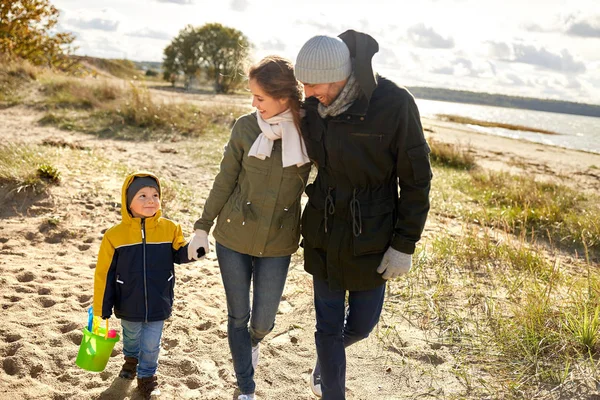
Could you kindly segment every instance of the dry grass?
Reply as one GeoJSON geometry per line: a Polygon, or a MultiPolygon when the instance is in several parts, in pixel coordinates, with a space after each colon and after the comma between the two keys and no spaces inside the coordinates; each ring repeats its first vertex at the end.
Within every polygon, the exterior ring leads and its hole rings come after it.
{"type": "Polygon", "coordinates": [[[469,148],[462,148],[456,145],[438,142],[433,139],[429,138],[428,141],[431,149],[430,158],[433,164],[461,170],[470,170],[476,167],[474,156],[471,153],[469,148]]]}
{"type": "Polygon", "coordinates": [[[60,81],[53,80],[46,85],[46,97],[42,103],[44,107],[52,109],[39,122],[43,124],[56,126],[62,129],[80,131],[101,136],[131,140],[147,140],[153,138],[197,137],[211,130],[224,131],[228,130],[238,112],[235,108],[219,106],[205,107],[201,109],[193,105],[185,103],[159,103],[153,100],[149,90],[145,86],[132,82],[126,89],[105,83],[90,84],[71,79],[60,81]]]}
{"type": "Polygon", "coordinates": [[[42,72],[40,68],[34,66],[26,61],[15,61],[9,60],[0,55],[0,108],[5,107],[9,107],[22,102],[22,93],[24,89],[30,82],[35,81],[42,72]]]}
{"type": "MultiPolygon", "coordinates": [[[[596,227],[600,222],[599,200],[590,199],[566,187],[536,182],[528,177],[458,170],[449,165],[435,164],[432,192],[432,211],[450,218],[450,225],[460,224],[461,229],[443,230],[419,246],[413,269],[407,277],[390,284],[385,309],[391,315],[400,314],[421,330],[434,348],[445,347],[452,353],[455,365],[452,371],[465,390],[454,398],[558,399],[578,397],[585,393],[595,393],[595,383],[600,380],[598,356],[600,352],[600,281],[597,262],[592,256],[592,247],[584,242],[565,244],[574,237],[585,237],[589,244],[599,238],[596,227]],[[560,241],[540,241],[532,231],[564,238],[560,241]]],[[[402,336],[389,334],[385,339],[402,349],[402,336]]]]}

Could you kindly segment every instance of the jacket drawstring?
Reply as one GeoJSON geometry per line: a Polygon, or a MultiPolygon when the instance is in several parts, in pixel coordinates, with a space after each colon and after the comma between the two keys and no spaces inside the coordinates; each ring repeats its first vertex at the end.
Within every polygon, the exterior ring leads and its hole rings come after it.
{"type": "Polygon", "coordinates": [[[362,233],[362,218],[359,200],[356,197],[356,187],[353,192],[353,197],[350,203],[350,207],[352,218],[352,223],[353,233],[356,238],[362,233]]]}
{"type": "Polygon", "coordinates": [[[331,195],[332,187],[328,187],[328,192],[326,198],[325,197],[324,218],[325,225],[324,228],[326,234],[328,231],[328,215],[333,215],[335,212],[335,207],[333,198],[331,195]]]}

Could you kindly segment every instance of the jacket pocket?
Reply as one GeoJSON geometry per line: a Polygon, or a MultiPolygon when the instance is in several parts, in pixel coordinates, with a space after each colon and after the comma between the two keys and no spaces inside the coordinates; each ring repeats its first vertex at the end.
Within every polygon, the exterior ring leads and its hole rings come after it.
{"type": "Polygon", "coordinates": [[[414,184],[423,184],[429,182],[433,176],[432,174],[429,156],[431,151],[427,143],[423,143],[423,144],[407,150],[407,154],[413,171],[414,184]]]}
{"type": "Polygon", "coordinates": [[[326,234],[324,226],[324,210],[316,208],[309,199],[302,214],[301,221],[301,231],[304,241],[304,247],[309,246],[318,249],[326,249],[326,234]]]}
{"type": "Polygon", "coordinates": [[[115,314],[132,318],[143,318],[145,313],[144,302],[144,288],[143,275],[139,272],[134,272],[123,270],[116,275],[115,284],[116,288],[115,295],[115,302],[114,304],[115,314]]]}
{"type": "Polygon", "coordinates": [[[360,228],[358,236],[352,235],[353,241],[353,254],[356,256],[381,253],[385,251],[390,244],[393,233],[394,223],[394,212],[396,200],[392,197],[388,198],[369,202],[369,203],[360,204],[360,214],[355,214],[353,218],[360,228]]]}
{"type": "Polygon", "coordinates": [[[153,269],[152,271],[148,271],[147,276],[148,298],[148,318],[154,320],[157,318],[165,318],[170,315],[174,297],[174,288],[175,278],[174,271],[170,269],[153,269]]]}

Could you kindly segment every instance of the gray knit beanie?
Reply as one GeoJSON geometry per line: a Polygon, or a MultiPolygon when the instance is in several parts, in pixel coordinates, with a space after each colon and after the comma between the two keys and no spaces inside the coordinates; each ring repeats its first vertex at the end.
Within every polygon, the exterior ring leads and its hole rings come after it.
{"type": "Polygon", "coordinates": [[[150,187],[155,188],[158,192],[160,197],[160,189],[158,184],[156,180],[149,176],[142,176],[144,177],[136,176],[133,180],[127,189],[126,195],[127,201],[127,208],[129,208],[131,202],[139,190],[145,187],[150,187]]]}
{"type": "Polygon", "coordinates": [[[301,83],[311,84],[330,83],[344,80],[349,77],[352,71],[352,64],[348,47],[342,40],[337,37],[325,36],[322,35],[313,37],[306,42],[300,50],[296,59],[295,70],[296,77],[301,83]]]}

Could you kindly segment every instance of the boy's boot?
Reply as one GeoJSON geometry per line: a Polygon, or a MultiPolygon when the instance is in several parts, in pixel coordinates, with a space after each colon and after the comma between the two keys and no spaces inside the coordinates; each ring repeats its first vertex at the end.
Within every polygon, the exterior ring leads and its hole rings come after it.
{"type": "Polygon", "coordinates": [[[132,380],[135,378],[136,374],[136,370],[138,362],[138,359],[134,357],[129,356],[125,356],[125,361],[119,374],[119,377],[125,379],[132,380]]]}
{"type": "Polygon", "coordinates": [[[138,389],[142,395],[146,399],[150,399],[154,396],[160,396],[160,391],[158,385],[157,377],[158,376],[154,375],[150,377],[140,378],[137,379],[138,389]]]}

